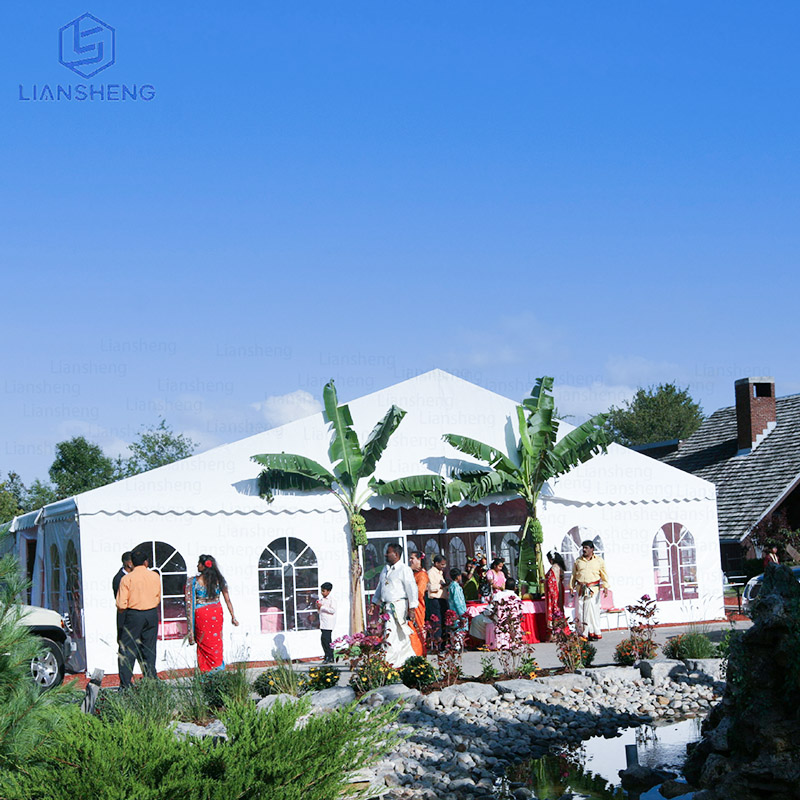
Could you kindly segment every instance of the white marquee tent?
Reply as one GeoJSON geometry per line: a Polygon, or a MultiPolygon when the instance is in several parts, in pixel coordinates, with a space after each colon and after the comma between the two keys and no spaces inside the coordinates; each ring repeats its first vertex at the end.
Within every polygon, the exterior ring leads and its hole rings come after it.
{"type": "MultiPolygon", "coordinates": [[[[226,660],[271,661],[277,652],[297,659],[321,655],[313,601],[323,581],[332,581],[339,606],[336,636],[348,632],[348,558],[344,511],[329,493],[278,495],[270,506],[257,495],[255,453],[296,452],[328,465],[329,427],[319,413],[49,506],[16,519],[11,528],[17,553],[33,579],[32,603],[70,612],[80,642],[76,667],[116,673],[115,610],[111,581],[123,551],[146,543],[162,576],[163,596],[158,652],[158,669],[194,666],[194,650],[183,641],[186,625],[182,596],[187,573],[193,574],[199,553],[213,553],[226,577],[240,626],[233,629],[226,612],[225,635],[226,660]]],[[[659,621],[672,622],[723,617],[715,489],[711,483],[614,444],[607,453],[587,462],[546,488],[539,510],[547,549],[558,549],[570,561],[582,539],[593,538],[606,559],[612,582],[614,605],[622,607],[646,593],[659,599],[659,621]]],[[[516,402],[437,369],[348,403],[361,442],[393,402],[408,411],[378,465],[377,477],[386,479],[429,471],[444,474],[451,465],[464,463],[463,456],[441,440],[444,432],[462,433],[503,449],[513,441],[516,402]]],[[[367,514],[370,543],[365,550],[365,592],[370,593],[387,541],[399,541],[412,549],[443,550],[456,565],[477,547],[511,558],[518,540],[519,508],[513,501],[458,508],[445,518],[378,499],[367,514]]]]}

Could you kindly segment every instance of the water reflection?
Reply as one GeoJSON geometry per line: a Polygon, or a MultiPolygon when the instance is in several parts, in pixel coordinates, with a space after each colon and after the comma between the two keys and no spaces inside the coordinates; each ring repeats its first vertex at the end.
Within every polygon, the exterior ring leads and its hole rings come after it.
{"type": "MultiPolygon", "coordinates": [[[[544,757],[510,767],[507,773],[507,795],[500,794],[500,798],[513,796],[510,791],[511,786],[525,785],[541,800],[558,800],[569,793],[587,800],[664,800],[657,787],[645,793],[628,793],[620,787],[619,771],[626,768],[625,745],[635,744],[640,765],[655,768],[664,768],[680,774],[685,758],[687,743],[699,740],[701,720],[693,718],[669,725],[655,726],[643,726],[621,729],[615,738],[593,737],[578,745],[561,746],[544,757]]],[[[693,796],[689,793],[681,796],[681,800],[687,800],[693,796]]]]}

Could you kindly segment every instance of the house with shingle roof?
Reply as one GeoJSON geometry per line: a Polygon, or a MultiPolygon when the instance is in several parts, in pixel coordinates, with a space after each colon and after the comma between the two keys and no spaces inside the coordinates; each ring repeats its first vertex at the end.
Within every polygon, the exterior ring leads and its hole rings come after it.
{"type": "Polygon", "coordinates": [[[729,574],[741,573],[744,556],[755,556],[749,537],[755,527],[780,514],[792,529],[800,528],[800,394],[776,398],[774,378],[769,377],[751,377],[735,381],[735,405],[720,409],[709,416],[689,439],[635,448],[663,462],[713,482],[716,486],[722,569],[729,574]]]}

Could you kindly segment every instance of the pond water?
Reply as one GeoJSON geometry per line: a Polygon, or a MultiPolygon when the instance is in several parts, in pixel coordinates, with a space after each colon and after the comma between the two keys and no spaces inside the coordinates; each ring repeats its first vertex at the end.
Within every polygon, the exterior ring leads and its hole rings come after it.
{"type": "MultiPolygon", "coordinates": [[[[512,797],[510,787],[522,784],[531,789],[538,800],[557,800],[572,791],[575,800],[664,800],[657,787],[643,793],[628,793],[620,787],[619,771],[626,768],[626,745],[636,745],[640,765],[656,768],[663,768],[680,774],[686,755],[686,744],[700,739],[701,718],[693,718],[666,725],[647,725],[621,729],[615,738],[593,737],[578,745],[558,748],[544,757],[510,767],[507,773],[508,784],[498,794],[498,798],[512,797]]],[[[692,793],[680,795],[680,800],[690,800],[692,793]]]]}

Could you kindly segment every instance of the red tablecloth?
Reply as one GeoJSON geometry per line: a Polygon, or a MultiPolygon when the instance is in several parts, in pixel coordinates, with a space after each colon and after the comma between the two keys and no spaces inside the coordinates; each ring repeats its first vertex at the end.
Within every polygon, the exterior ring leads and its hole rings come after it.
{"type": "MultiPolygon", "coordinates": [[[[544,600],[538,601],[522,601],[521,627],[527,633],[527,641],[534,643],[547,641],[549,637],[546,621],[546,605],[544,600]]],[[[495,638],[495,626],[491,622],[486,625],[486,646],[493,649],[496,643],[495,638]]],[[[471,618],[482,612],[488,604],[474,603],[467,603],[467,615],[471,618]]]]}

